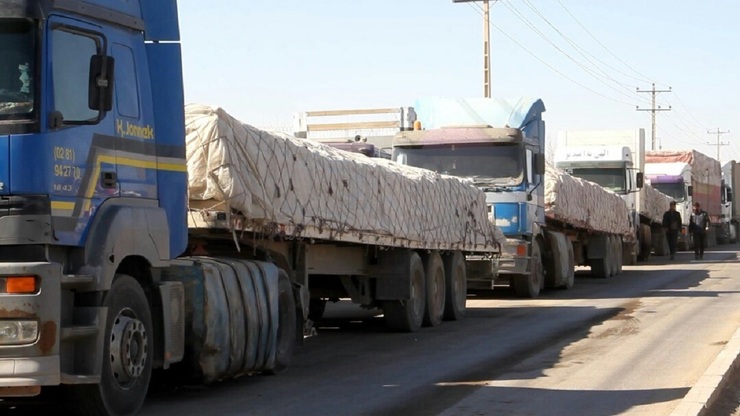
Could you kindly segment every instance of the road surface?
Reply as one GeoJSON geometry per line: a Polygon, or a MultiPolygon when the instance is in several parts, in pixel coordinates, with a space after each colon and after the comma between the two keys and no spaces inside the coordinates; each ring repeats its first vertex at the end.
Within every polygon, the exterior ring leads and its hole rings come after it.
{"type": "MultiPolygon", "coordinates": [[[[318,336],[309,339],[295,354],[291,369],[279,376],[252,376],[208,386],[186,385],[154,388],[140,414],[163,416],[214,415],[222,416],[239,415],[544,415],[669,415],[694,385],[740,325],[740,264],[734,244],[706,253],[704,261],[693,261],[693,253],[680,253],[674,261],[654,257],[647,265],[625,267],[625,274],[607,279],[591,279],[587,269],[579,270],[574,289],[545,291],[535,300],[517,299],[507,290],[469,297],[467,318],[459,322],[450,322],[412,334],[388,333],[378,311],[367,311],[342,303],[328,306],[326,318],[319,323],[318,336]]],[[[9,414],[23,414],[37,409],[35,404],[5,402],[0,407],[9,414]]]]}

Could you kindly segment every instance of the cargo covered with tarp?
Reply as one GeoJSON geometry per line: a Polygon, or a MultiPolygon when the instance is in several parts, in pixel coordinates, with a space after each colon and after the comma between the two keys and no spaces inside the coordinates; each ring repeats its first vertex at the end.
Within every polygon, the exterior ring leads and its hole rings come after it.
{"type": "Polygon", "coordinates": [[[648,218],[652,221],[656,223],[662,224],[663,215],[669,208],[670,202],[674,200],[674,199],[661,192],[646,182],[640,191],[642,204],[641,205],[640,214],[648,218]]]}
{"type": "Polygon", "coordinates": [[[629,210],[620,196],[596,184],[570,175],[563,171],[548,165],[546,169],[545,180],[545,211],[547,216],[551,218],[580,229],[595,232],[602,232],[620,235],[630,238],[634,236],[629,219],[629,210]]]}
{"type": "Polygon", "coordinates": [[[192,228],[206,225],[216,209],[236,219],[229,223],[235,231],[249,231],[273,238],[305,238],[400,247],[496,252],[504,236],[492,223],[483,192],[452,177],[421,169],[400,165],[390,161],[335,149],[319,143],[279,133],[266,132],[240,122],[219,108],[193,104],[186,106],[187,162],[189,178],[190,222],[192,228]]]}

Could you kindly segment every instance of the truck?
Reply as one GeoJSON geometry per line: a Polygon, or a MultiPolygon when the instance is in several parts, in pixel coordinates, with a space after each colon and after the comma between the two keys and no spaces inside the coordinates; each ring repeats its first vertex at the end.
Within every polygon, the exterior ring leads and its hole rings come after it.
{"type": "Polygon", "coordinates": [[[668,254],[667,239],[662,224],[663,213],[668,209],[671,198],[644,182],[645,160],[645,130],[640,129],[578,131],[574,130],[559,131],[558,144],[555,156],[555,166],[573,175],[597,183],[607,189],[620,195],[629,209],[630,222],[638,243],[631,246],[634,250],[625,257],[627,264],[635,264],[636,260],[647,260],[653,252],[660,257],[668,254]]]}
{"type": "Polygon", "coordinates": [[[735,160],[731,160],[722,166],[722,177],[721,200],[722,204],[721,225],[719,239],[721,243],[737,243],[740,232],[740,207],[735,200],[734,194],[740,184],[740,168],[735,160]]]}
{"type": "Polygon", "coordinates": [[[64,404],[74,407],[74,414],[135,414],[144,402],[154,368],[205,383],[251,374],[279,373],[289,366],[294,346],[310,331],[309,305],[316,292],[340,290],[365,306],[382,308],[389,329],[408,332],[464,316],[465,252],[496,256],[500,242],[481,191],[452,179],[323,146],[250,128],[219,110],[198,106],[185,113],[177,1],[63,0],[0,0],[0,222],[0,397],[38,396],[43,389],[63,390],[64,404]]]}
{"type": "Polygon", "coordinates": [[[687,231],[693,204],[699,202],[703,210],[708,213],[711,224],[707,239],[708,246],[715,245],[721,226],[721,169],[720,162],[696,150],[658,150],[646,152],[645,167],[646,178],[651,185],[663,193],[670,196],[677,202],[676,209],[681,215],[683,223],[682,232],[679,236],[678,244],[679,250],[688,250],[693,247],[692,235],[687,231]]]}
{"type": "MultiPolygon", "coordinates": [[[[545,153],[545,123],[542,117],[545,107],[541,99],[467,99],[432,98],[418,100],[413,107],[418,118],[415,130],[399,132],[393,140],[392,159],[401,164],[415,166],[462,178],[485,192],[487,203],[491,205],[497,227],[504,232],[506,239],[499,261],[498,272],[492,279],[481,279],[475,287],[488,290],[499,284],[508,284],[519,297],[536,297],[544,287],[572,287],[575,264],[589,264],[597,277],[607,277],[620,272],[622,246],[629,246],[626,206],[622,212],[620,203],[616,209],[610,205],[610,200],[593,196],[599,192],[617,197],[595,184],[569,180],[566,184],[576,184],[566,189],[572,200],[568,206],[560,197],[561,215],[548,208],[547,193],[558,189],[559,183],[548,184],[545,153]],[[572,201],[588,200],[591,208],[579,222],[571,221],[569,209],[578,209],[572,201]],[[587,220],[604,216],[604,228],[592,228],[596,223],[587,220]]],[[[564,177],[559,174],[550,176],[554,179],[564,177]]]]}

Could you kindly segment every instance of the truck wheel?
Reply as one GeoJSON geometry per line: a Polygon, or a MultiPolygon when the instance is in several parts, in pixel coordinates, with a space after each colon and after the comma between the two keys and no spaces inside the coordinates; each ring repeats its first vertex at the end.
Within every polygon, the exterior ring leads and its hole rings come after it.
{"type": "MultiPolygon", "coordinates": [[[[296,344],[296,327],[297,323],[296,304],[293,292],[293,288],[286,271],[280,270],[278,284],[278,315],[279,317],[278,326],[276,356],[274,368],[264,372],[271,375],[278,374],[285,372],[289,366],[292,359],[293,351],[296,344]]],[[[323,302],[325,307],[326,301],[323,302]]]]}
{"type": "Polygon", "coordinates": [[[648,261],[650,257],[652,249],[652,242],[651,231],[650,227],[642,223],[640,226],[641,233],[639,238],[640,250],[640,260],[644,261],[648,261]]]}
{"type": "Polygon", "coordinates": [[[445,305],[443,319],[452,321],[459,320],[464,317],[466,309],[467,287],[466,265],[464,256],[462,252],[458,251],[444,257],[445,278],[445,305]]]}
{"type": "Polygon", "coordinates": [[[79,396],[74,403],[76,414],[89,415],[110,414],[115,415],[136,414],[145,400],[152,372],[153,344],[153,334],[151,314],[147,298],[140,284],[131,276],[119,274],[115,278],[111,287],[106,296],[102,305],[108,309],[103,346],[103,362],[100,384],[94,385],[72,386],[75,396],[79,396]]]}
{"type": "Polygon", "coordinates": [[[616,250],[615,240],[614,236],[610,235],[607,238],[607,255],[609,258],[609,266],[610,264],[609,276],[613,276],[617,275],[618,271],[618,258],[616,250]]]}
{"type": "Polygon", "coordinates": [[[409,260],[407,268],[410,281],[410,299],[401,301],[384,301],[382,304],[386,325],[390,330],[402,332],[417,332],[421,327],[426,304],[426,282],[423,264],[419,255],[415,252],[411,252],[409,256],[409,260]]]}
{"type": "Polygon", "coordinates": [[[532,242],[531,263],[530,273],[527,275],[520,275],[512,276],[511,281],[515,293],[518,297],[529,298],[536,298],[539,294],[542,283],[544,279],[544,266],[542,260],[541,252],[538,241],[532,242]]]}
{"type": "Polygon", "coordinates": [[[572,243],[568,240],[567,248],[568,270],[567,276],[565,277],[564,284],[559,288],[566,289],[570,289],[574,286],[575,270],[575,260],[574,251],[572,243]]]}
{"type": "Polygon", "coordinates": [[[652,235],[653,239],[654,247],[654,251],[656,256],[667,256],[670,252],[668,245],[667,238],[667,234],[661,231],[652,235]]]}
{"type": "Polygon", "coordinates": [[[619,236],[615,236],[615,250],[617,261],[617,274],[621,274],[623,272],[624,258],[624,253],[622,240],[619,236]]]}
{"type": "Polygon", "coordinates": [[[423,326],[436,326],[440,324],[442,320],[445,308],[446,290],[445,274],[444,265],[441,256],[438,251],[434,251],[425,257],[426,295],[426,305],[423,322],[423,326]]]}

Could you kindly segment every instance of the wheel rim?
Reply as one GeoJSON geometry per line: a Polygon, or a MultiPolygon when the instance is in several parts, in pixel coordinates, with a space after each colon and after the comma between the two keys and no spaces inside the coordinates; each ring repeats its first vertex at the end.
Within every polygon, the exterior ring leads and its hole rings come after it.
{"type": "Polygon", "coordinates": [[[139,320],[131,309],[125,309],[120,311],[114,322],[110,337],[110,363],[113,376],[119,386],[125,388],[131,385],[137,378],[141,376],[145,368],[148,354],[148,335],[143,322],[139,320]]]}

